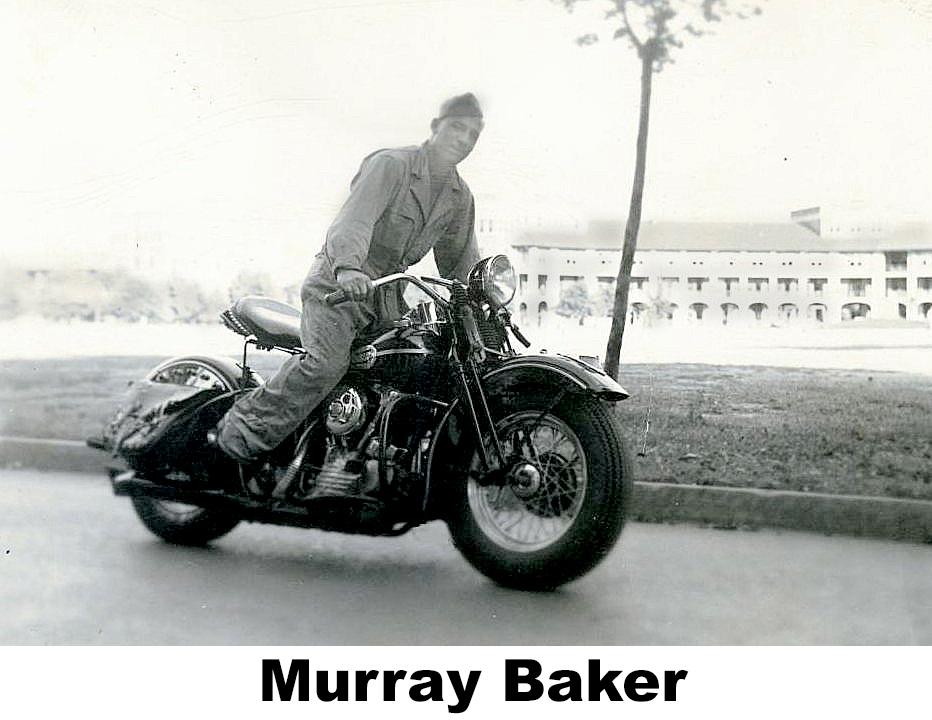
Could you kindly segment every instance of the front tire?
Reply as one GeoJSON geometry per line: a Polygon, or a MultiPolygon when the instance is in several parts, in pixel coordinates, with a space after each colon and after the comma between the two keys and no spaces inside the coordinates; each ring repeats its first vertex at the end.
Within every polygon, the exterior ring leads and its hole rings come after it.
{"type": "MultiPolygon", "coordinates": [[[[132,505],[137,515],[148,530],[169,543],[193,546],[202,546],[230,532],[239,524],[240,518],[226,511],[206,508],[143,496],[132,497],[132,505]]],[[[198,356],[190,356],[171,359],[154,368],[146,377],[147,381],[168,383],[205,388],[216,388],[228,392],[236,390],[243,386],[241,372],[234,363],[226,359],[198,356]]],[[[222,471],[233,471],[234,463],[221,463],[222,471]]]]}
{"type": "Polygon", "coordinates": [[[473,566],[500,585],[523,590],[551,590],[585,574],[598,564],[616,543],[624,524],[632,481],[631,460],[610,406],[590,396],[568,395],[554,408],[544,394],[529,390],[498,399],[493,415],[504,453],[522,469],[503,484],[480,486],[478,453],[474,454],[469,472],[456,490],[453,515],[448,522],[455,545],[473,566]]]}

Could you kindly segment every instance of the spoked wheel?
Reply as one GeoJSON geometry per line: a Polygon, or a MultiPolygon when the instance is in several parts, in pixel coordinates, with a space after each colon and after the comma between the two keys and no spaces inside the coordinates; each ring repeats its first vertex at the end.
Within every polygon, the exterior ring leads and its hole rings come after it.
{"type": "MultiPolygon", "coordinates": [[[[145,526],[156,535],[168,542],[183,545],[203,545],[231,531],[240,521],[239,517],[224,511],[142,496],[132,497],[132,503],[135,511],[145,526]]],[[[176,358],[165,362],[150,371],[146,379],[152,382],[161,382],[207,389],[214,388],[231,392],[241,386],[241,373],[235,364],[225,359],[192,356],[176,358]]],[[[229,467],[217,468],[221,471],[232,469],[232,461],[229,467]]]]}
{"type": "Polygon", "coordinates": [[[510,416],[498,427],[499,437],[504,447],[513,452],[511,477],[507,484],[483,487],[474,479],[479,470],[478,457],[474,458],[471,477],[467,485],[468,503],[479,529],[505,549],[517,552],[530,552],[548,547],[565,534],[577,519],[587,487],[588,470],[584,448],[573,430],[557,416],[547,415],[541,418],[539,412],[523,411],[510,416]]]}
{"type": "Polygon", "coordinates": [[[240,385],[241,372],[235,364],[224,359],[193,356],[175,358],[162,363],[150,371],[146,377],[148,381],[195,387],[205,389],[213,388],[229,391],[239,389],[240,385]]]}
{"type": "Polygon", "coordinates": [[[506,401],[496,412],[502,419],[495,423],[507,466],[491,485],[483,475],[478,453],[474,454],[468,477],[464,480],[458,509],[449,523],[455,544],[469,561],[490,578],[503,585],[523,589],[541,590],[555,588],[590,571],[617,541],[624,522],[631,481],[630,459],[611,411],[604,403],[588,396],[568,398],[552,409],[547,400],[531,395],[506,401]]]}

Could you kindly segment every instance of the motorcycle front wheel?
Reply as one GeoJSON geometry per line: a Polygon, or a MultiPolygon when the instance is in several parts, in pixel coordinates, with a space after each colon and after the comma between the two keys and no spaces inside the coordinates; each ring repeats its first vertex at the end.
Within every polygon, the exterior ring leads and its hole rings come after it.
{"type": "MultiPolygon", "coordinates": [[[[157,536],[172,544],[196,546],[204,545],[228,533],[239,524],[240,518],[228,512],[143,496],[132,497],[133,508],[145,527],[157,536]]],[[[239,390],[241,373],[234,363],[223,358],[190,356],[174,358],[161,364],[148,373],[146,379],[153,382],[162,382],[201,388],[215,388],[227,391],[239,390]]]]}
{"type": "Polygon", "coordinates": [[[502,586],[527,590],[551,590],[583,575],[599,563],[617,542],[624,523],[632,480],[630,457],[610,405],[589,396],[568,396],[554,408],[544,394],[529,392],[498,400],[493,408],[498,436],[511,471],[504,483],[483,484],[479,453],[474,453],[469,471],[456,493],[456,507],[448,524],[456,547],[479,571],[502,586]]]}

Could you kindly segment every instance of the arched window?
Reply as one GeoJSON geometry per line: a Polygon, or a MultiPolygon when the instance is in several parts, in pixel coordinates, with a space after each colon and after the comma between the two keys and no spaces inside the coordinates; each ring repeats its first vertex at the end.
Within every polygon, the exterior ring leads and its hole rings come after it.
{"type": "Polygon", "coordinates": [[[810,320],[814,320],[816,322],[824,322],[826,317],[827,309],[826,305],[819,303],[814,303],[809,305],[807,312],[807,316],[810,320]]]}
{"type": "Polygon", "coordinates": [[[761,321],[764,317],[767,310],[767,305],[763,303],[753,303],[749,308],[753,313],[756,321],[761,321]]]}
{"type": "Polygon", "coordinates": [[[721,305],[722,315],[722,325],[728,325],[729,321],[733,321],[739,309],[738,305],[731,303],[724,303],[721,305]]]}
{"type": "Polygon", "coordinates": [[[705,303],[694,303],[689,306],[693,317],[700,322],[703,318],[703,316],[708,307],[705,303]]]}
{"type": "Polygon", "coordinates": [[[641,302],[636,302],[631,304],[630,318],[629,318],[632,323],[637,322],[641,322],[646,315],[647,309],[647,305],[641,302]]]}
{"type": "Polygon", "coordinates": [[[798,309],[796,305],[792,303],[784,303],[779,306],[779,310],[780,318],[785,321],[791,321],[797,319],[798,315],[798,309]]]}
{"type": "Polygon", "coordinates": [[[842,306],[842,314],[841,319],[844,321],[858,319],[862,318],[865,319],[869,317],[871,309],[869,305],[865,303],[849,303],[842,306]]]}

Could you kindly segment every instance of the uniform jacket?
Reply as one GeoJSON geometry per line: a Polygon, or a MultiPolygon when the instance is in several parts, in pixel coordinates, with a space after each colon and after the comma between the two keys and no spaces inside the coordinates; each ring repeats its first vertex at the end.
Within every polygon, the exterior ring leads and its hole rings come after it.
{"type": "Polygon", "coordinates": [[[337,272],[343,268],[360,270],[373,279],[405,270],[433,249],[438,270],[443,277],[465,280],[469,270],[479,259],[474,227],[475,209],[473,197],[468,187],[455,170],[450,182],[430,208],[430,182],[426,144],[378,151],[365,158],[352,182],[350,195],[328,231],[326,240],[304,284],[304,295],[317,295],[313,289],[325,292],[334,287],[337,272]]]}

